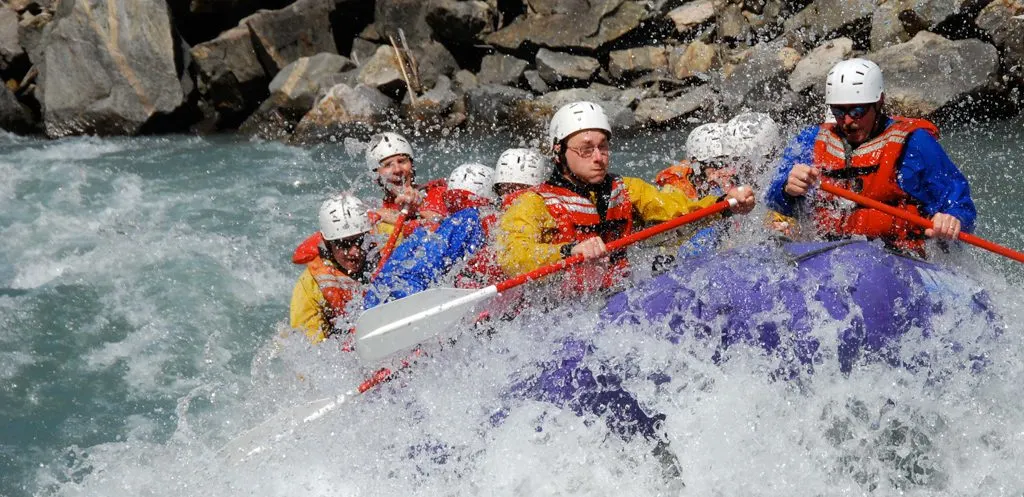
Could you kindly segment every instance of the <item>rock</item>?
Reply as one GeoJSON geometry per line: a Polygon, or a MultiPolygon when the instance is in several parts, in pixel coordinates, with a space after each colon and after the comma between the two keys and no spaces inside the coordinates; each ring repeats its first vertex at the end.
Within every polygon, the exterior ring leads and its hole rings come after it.
{"type": "MultiPolygon", "coordinates": [[[[309,57],[303,57],[285,67],[270,83],[269,88],[271,95],[275,96],[280,106],[295,109],[300,109],[304,112],[312,108],[327,78],[340,72],[354,67],[353,63],[345,57],[330,53],[324,53],[309,57]]],[[[335,86],[331,84],[328,88],[335,86]]]]}
{"type": "Polygon", "coordinates": [[[530,89],[537,94],[544,94],[550,91],[550,88],[540,75],[538,70],[528,70],[524,72],[524,77],[530,89]]]}
{"type": "Polygon", "coordinates": [[[470,120],[476,125],[513,124],[518,122],[519,116],[516,109],[523,103],[533,100],[533,96],[530,92],[516,88],[500,85],[486,84],[467,91],[467,104],[470,120]]]}
{"type": "Polygon", "coordinates": [[[687,3],[669,12],[666,16],[674,23],[676,30],[680,33],[688,33],[698,27],[713,20],[715,13],[715,8],[712,0],[698,0],[696,1],[687,3]]]}
{"type": "Polygon", "coordinates": [[[45,130],[50,138],[77,134],[128,135],[137,134],[147,125],[176,111],[185,101],[175,62],[176,39],[166,4],[162,2],[136,2],[128,0],[81,0],[62,4],[62,14],[47,31],[42,42],[44,63],[41,72],[41,99],[45,130]]]}
{"type": "Polygon", "coordinates": [[[1002,0],[994,0],[981,11],[976,20],[978,26],[990,36],[994,44],[1003,51],[1004,62],[1008,75],[1020,83],[1024,83],[1024,2],[1018,0],[1014,2],[1002,0]]]}
{"type": "Polygon", "coordinates": [[[584,56],[578,56],[560,52],[556,52],[542,48],[538,52],[536,58],[536,64],[539,73],[543,80],[552,86],[563,86],[570,85],[576,82],[589,80],[597,71],[600,65],[596,59],[584,56]]]}
{"type": "Polygon", "coordinates": [[[388,35],[394,37],[395,41],[400,44],[399,30],[402,29],[411,50],[421,43],[425,43],[431,40],[431,28],[426,19],[430,7],[432,2],[420,0],[377,0],[375,4],[374,17],[374,27],[381,37],[380,42],[389,43],[388,35]]]}
{"type": "Polygon", "coordinates": [[[666,47],[661,46],[646,46],[629,49],[613,51],[609,53],[608,71],[613,78],[619,79],[629,75],[641,74],[656,71],[666,72],[668,68],[668,59],[666,47]]]}
{"type": "Polygon", "coordinates": [[[677,79],[684,80],[697,76],[705,75],[714,67],[719,64],[718,47],[714,45],[709,45],[697,40],[684,47],[674,47],[669,53],[669,64],[670,74],[677,79]]]}
{"type": "Polygon", "coordinates": [[[906,42],[919,32],[923,30],[929,30],[957,12],[957,6],[953,0],[890,0],[879,4],[872,16],[870,37],[871,49],[875,51],[896,44],[906,42]]]}
{"type": "Polygon", "coordinates": [[[375,54],[360,67],[357,79],[358,83],[378,90],[387,95],[400,96],[407,90],[406,77],[415,85],[411,69],[407,65],[405,73],[403,73],[401,64],[392,46],[380,45],[375,54]]]}
{"type": "Polygon", "coordinates": [[[328,141],[348,134],[369,134],[376,125],[386,122],[395,112],[395,102],[376,89],[363,85],[358,85],[353,88],[346,85],[337,85],[329,90],[299,122],[291,139],[295,143],[314,143],[328,141]]]}
{"type": "Polygon", "coordinates": [[[481,68],[477,75],[478,80],[482,84],[494,84],[516,86],[522,77],[524,72],[529,65],[529,62],[509,55],[501,54],[490,54],[483,57],[481,64],[481,68]]]}
{"type": "Polygon", "coordinates": [[[770,42],[761,43],[752,48],[746,56],[727,76],[721,90],[723,104],[730,109],[735,109],[741,106],[749,94],[764,93],[766,88],[780,86],[774,83],[781,82],[784,87],[788,73],[787,69],[792,67],[792,56],[794,52],[783,44],[783,39],[770,42]]]}
{"type": "Polygon", "coordinates": [[[360,38],[353,39],[353,43],[349,58],[358,66],[360,66],[371,58],[376,53],[380,46],[379,44],[360,38]]]}
{"type": "Polygon", "coordinates": [[[414,55],[422,84],[428,89],[434,87],[440,76],[452,77],[459,67],[453,55],[440,43],[432,41],[411,47],[414,55]]]}
{"type": "Polygon", "coordinates": [[[5,6],[0,5],[0,70],[6,70],[14,63],[25,56],[25,52],[19,41],[19,20],[17,12],[5,6]]]}
{"type": "Polygon", "coordinates": [[[497,25],[498,15],[497,5],[491,6],[487,2],[476,0],[463,1],[453,0],[435,0],[429,5],[425,20],[438,40],[464,44],[471,44],[476,43],[484,36],[493,32],[493,27],[497,25]]]}
{"type": "Polygon", "coordinates": [[[469,71],[465,70],[458,70],[453,77],[455,87],[464,92],[479,86],[479,81],[476,75],[469,71]]]}
{"type": "Polygon", "coordinates": [[[213,40],[194,46],[190,52],[196,72],[197,89],[202,98],[211,104],[214,110],[231,118],[240,114],[245,114],[257,105],[266,95],[267,75],[258,59],[248,28],[244,24],[223,33],[213,40]]]}
{"type": "Polygon", "coordinates": [[[560,5],[564,7],[551,7],[519,17],[509,25],[485,38],[487,43],[510,50],[518,50],[524,42],[543,47],[556,48],[577,48],[593,50],[617,39],[639,27],[646,14],[646,8],[643,2],[635,0],[582,0],[574,3],[548,2],[543,5],[560,5]],[[564,12],[565,6],[579,4],[579,8],[564,12]],[[583,26],[588,29],[570,29],[583,26]]]}
{"type": "Polygon", "coordinates": [[[922,30],[909,42],[891,47],[869,54],[867,58],[874,61],[882,68],[885,79],[886,104],[897,113],[914,117],[928,116],[945,105],[988,86],[997,72],[999,65],[998,53],[995,47],[979,40],[968,40],[952,41],[922,30]]]}
{"type": "Polygon", "coordinates": [[[24,105],[20,103],[12,92],[5,85],[0,90],[0,129],[14,133],[27,134],[38,130],[37,125],[31,111],[24,105]]]}
{"type": "Polygon", "coordinates": [[[807,54],[796,66],[789,76],[788,80],[790,88],[796,92],[801,92],[809,88],[818,88],[817,94],[823,94],[825,77],[833,65],[849,57],[852,52],[853,46],[852,40],[844,37],[828,41],[819,46],[807,54]]]}
{"type": "Polygon", "coordinates": [[[438,122],[442,121],[460,98],[453,89],[451,80],[445,76],[440,76],[435,87],[417,98],[415,106],[408,99],[404,105],[405,114],[414,119],[423,121],[438,122]]]}
{"type": "Polygon", "coordinates": [[[543,15],[562,14],[571,14],[577,12],[581,12],[589,8],[593,8],[592,2],[585,0],[526,0],[530,11],[543,15]]]}
{"type": "Polygon", "coordinates": [[[334,0],[297,0],[296,2],[282,9],[270,11],[262,11],[247,18],[242,21],[250,30],[261,62],[270,77],[289,64],[302,57],[315,55],[319,53],[337,53],[330,21],[335,5],[334,0]]]}
{"type": "Polygon", "coordinates": [[[661,97],[657,97],[640,100],[634,113],[637,125],[641,127],[664,127],[677,123],[683,118],[699,110],[709,110],[715,103],[715,94],[708,84],[696,88],[676,98],[669,99],[661,97]]]}
{"type": "Polygon", "coordinates": [[[745,40],[749,37],[750,31],[750,27],[748,22],[742,11],[742,5],[736,4],[729,4],[718,13],[717,28],[719,39],[726,41],[741,40],[745,40]]]}
{"type": "Polygon", "coordinates": [[[239,132],[246,135],[258,137],[265,140],[281,140],[290,136],[303,114],[294,112],[281,105],[274,96],[263,102],[258,109],[239,126],[239,132]]]}
{"type": "Polygon", "coordinates": [[[359,68],[342,71],[338,73],[326,75],[320,79],[319,90],[313,102],[320,100],[326,93],[329,89],[340,84],[344,84],[354,88],[358,83],[358,78],[359,68]]]}
{"type": "Polygon", "coordinates": [[[400,96],[406,91],[406,77],[408,77],[415,90],[423,90],[433,87],[440,75],[451,76],[458,68],[453,56],[438,42],[430,42],[412,49],[412,59],[408,61],[404,76],[393,46],[381,45],[373,57],[361,66],[358,78],[359,83],[375,88],[389,95],[400,96]],[[421,86],[417,88],[417,80],[421,86]]]}
{"type": "Polygon", "coordinates": [[[580,101],[589,101],[600,105],[605,112],[614,131],[623,131],[635,129],[636,120],[630,106],[637,99],[639,94],[636,90],[628,91],[622,91],[612,87],[594,84],[589,88],[577,88],[561,90],[546,94],[526,106],[520,107],[520,114],[523,120],[529,120],[534,126],[545,127],[553,114],[559,108],[570,103],[580,101]]]}
{"type": "Polygon", "coordinates": [[[815,0],[794,16],[785,21],[784,28],[786,32],[795,32],[804,38],[804,42],[817,45],[819,40],[826,39],[846,25],[862,20],[866,20],[871,17],[875,9],[875,0],[815,0]]]}
{"type": "Polygon", "coordinates": [[[42,65],[44,61],[42,41],[44,29],[49,25],[53,18],[51,13],[44,11],[37,15],[33,15],[30,13],[23,14],[19,24],[18,35],[20,45],[28,55],[30,62],[38,67],[42,65]]]}

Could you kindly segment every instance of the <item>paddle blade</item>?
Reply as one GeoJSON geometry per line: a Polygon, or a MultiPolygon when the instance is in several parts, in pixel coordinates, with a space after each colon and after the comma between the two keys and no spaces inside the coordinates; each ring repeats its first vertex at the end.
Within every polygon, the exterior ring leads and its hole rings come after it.
{"type": "Polygon", "coordinates": [[[364,362],[375,361],[400,351],[411,348],[429,338],[452,328],[480,302],[497,294],[497,288],[492,286],[482,289],[433,288],[370,309],[364,312],[356,324],[356,351],[364,362]]]}

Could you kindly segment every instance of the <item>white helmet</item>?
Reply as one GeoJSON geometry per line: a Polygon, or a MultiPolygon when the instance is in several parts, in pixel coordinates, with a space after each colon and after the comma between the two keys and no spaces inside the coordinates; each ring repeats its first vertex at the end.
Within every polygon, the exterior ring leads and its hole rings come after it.
{"type": "Polygon", "coordinates": [[[349,193],[344,193],[329,199],[322,204],[319,213],[320,230],[325,240],[337,240],[369,232],[372,228],[368,215],[368,209],[359,199],[349,193]]]}
{"type": "Polygon", "coordinates": [[[878,65],[867,59],[854,58],[840,62],[833,66],[826,77],[825,96],[825,104],[830,105],[858,104],[875,103],[881,99],[884,89],[883,77],[882,72],[878,65]]]}
{"type": "Polygon", "coordinates": [[[401,135],[391,132],[384,132],[372,138],[366,152],[366,157],[367,165],[371,172],[375,171],[380,167],[380,162],[392,156],[402,154],[409,156],[410,159],[414,159],[412,147],[408,140],[401,135]]]}
{"type": "Polygon", "coordinates": [[[531,186],[536,186],[546,181],[551,174],[552,168],[551,162],[541,154],[533,149],[515,148],[504,151],[499,157],[494,177],[494,184],[508,183],[523,184],[531,186]]]}
{"type": "Polygon", "coordinates": [[[778,147],[781,136],[779,128],[775,121],[768,115],[763,113],[745,113],[736,116],[727,123],[725,132],[726,138],[725,147],[731,156],[738,157],[769,156],[778,147]]]}
{"type": "Polygon", "coordinates": [[[688,136],[686,142],[686,149],[688,157],[692,160],[702,162],[724,157],[728,155],[725,146],[725,136],[726,124],[720,123],[706,123],[692,130],[688,136]]]}
{"type": "Polygon", "coordinates": [[[458,166],[449,176],[447,186],[449,190],[464,190],[486,199],[494,199],[495,195],[493,190],[494,180],[494,169],[479,163],[469,163],[458,166]]]}
{"type": "Polygon", "coordinates": [[[549,138],[552,145],[581,130],[594,129],[605,131],[610,137],[612,128],[602,107],[594,103],[581,101],[568,104],[560,108],[551,119],[549,127],[549,138]]]}

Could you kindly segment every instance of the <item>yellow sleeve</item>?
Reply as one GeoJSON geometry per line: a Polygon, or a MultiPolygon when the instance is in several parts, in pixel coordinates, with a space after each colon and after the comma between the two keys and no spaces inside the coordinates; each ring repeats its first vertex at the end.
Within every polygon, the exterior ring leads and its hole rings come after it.
{"type": "Polygon", "coordinates": [[[327,338],[324,330],[328,329],[328,324],[324,319],[324,315],[322,311],[324,303],[324,297],[311,273],[307,267],[300,276],[294,288],[290,308],[290,327],[302,330],[312,343],[319,343],[327,338]]]}
{"type": "Polygon", "coordinates": [[[633,206],[643,221],[649,223],[663,222],[685,214],[714,204],[717,199],[711,195],[697,200],[692,200],[678,189],[670,189],[660,190],[653,185],[641,179],[628,177],[623,179],[633,206]]]}
{"type": "Polygon", "coordinates": [[[498,263],[507,275],[515,276],[558,261],[562,258],[560,250],[563,245],[550,243],[550,239],[556,228],[555,220],[549,213],[542,197],[534,192],[527,192],[520,195],[500,217],[496,242],[498,263]]]}

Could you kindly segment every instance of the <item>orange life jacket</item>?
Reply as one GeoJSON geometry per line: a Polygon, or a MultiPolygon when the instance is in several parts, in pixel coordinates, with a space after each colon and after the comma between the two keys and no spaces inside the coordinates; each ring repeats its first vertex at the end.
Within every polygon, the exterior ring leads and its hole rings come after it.
{"type": "Polygon", "coordinates": [[[688,160],[683,161],[664,169],[657,174],[655,181],[657,185],[662,187],[670,185],[680,190],[689,198],[693,200],[698,200],[698,192],[692,182],[694,175],[694,171],[688,160]]]}
{"type": "MultiPolygon", "coordinates": [[[[338,319],[348,316],[347,307],[355,295],[362,295],[362,285],[322,257],[318,256],[308,263],[307,267],[317,284],[325,300],[325,304],[322,309],[324,316],[324,321],[332,326],[332,330],[325,330],[325,335],[329,335],[334,328],[338,319]]],[[[348,341],[342,348],[346,350],[352,346],[348,341]]]]}
{"type": "MultiPolygon", "coordinates": [[[[556,230],[551,239],[551,243],[581,242],[596,235],[601,237],[604,242],[608,243],[628,235],[632,232],[633,218],[633,207],[625,183],[617,176],[610,176],[605,185],[606,192],[600,192],[596,202],[570,189],[548,182],[532,189],[543,198],[548,211],[555,221],[556,230]]],[[[611,267],[601,275],[587,274],[593,266],[587,265],[577,265],[569,274],[574,275],[569,279],[572,290],[584,291],[611,286],[618,275],[622,274],[628,267],[624,249],[611,253],[611,267]],[[600,280],[596,286],[593,280],[596,275],[600,280]]]]}
{"type": "MultiPolygon", "coordinates": [[[[892,117],[893,121],[882,133],[854,149],[847,160],[844,142],[835,131],[834,124],[822,124],[814,144],[814,163],[822,171],[823,181],[855,192],[880,202],[920,215],[916,200],[900,188],[897,181],[900,160],[910,134],[922,128],[938,138],[938,128],[928,120],[899,117],[892,117]]],[[[824,200],[814,211],[816,227],[822,235],[836,237],[859,235],[881,239],[892,247],[924,256],[924,233],[910,223],[873,209],[854,206],[822,191],[824,200]]]]}

